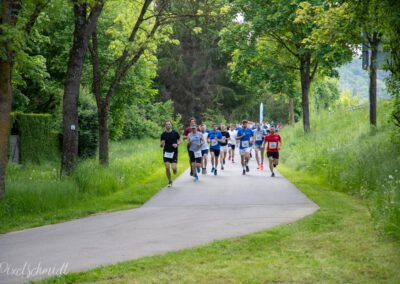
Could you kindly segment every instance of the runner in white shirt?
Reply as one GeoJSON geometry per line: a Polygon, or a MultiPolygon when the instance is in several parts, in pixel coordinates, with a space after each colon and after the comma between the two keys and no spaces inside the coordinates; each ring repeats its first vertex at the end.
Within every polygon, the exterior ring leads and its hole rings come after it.
{"type": "Polygon", "coordinates": [[[236,138],[237,134],[237,130],[235,129],[235,125],[233,124],[231,124],[230,129],[228,132],[230,136],[230,138],[228,142],[229,151],[229,155],[228,160],[231,160],[233,164],[234,163],[235,149],[237,143],[236,138]]]}
{"type": "MultiPolygon", "coordinates": [[[[209,146],[207,142],[206,142],[202,145],[201,149],[202,153],[202,174],[206,174],[207,173],[207,169],[208,153],[209,152],[208,148],[209,146]]],[[[200,129],[204,139],[204,141],[208,141],[208,134],[209,134],[206,130],[206,125],[204,124],[202,124],[200,129]]]]}

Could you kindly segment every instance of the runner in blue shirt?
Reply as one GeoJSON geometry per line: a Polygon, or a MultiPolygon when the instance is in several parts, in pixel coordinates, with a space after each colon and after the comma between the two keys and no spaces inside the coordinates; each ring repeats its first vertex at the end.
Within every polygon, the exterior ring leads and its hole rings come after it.
{"type": "Polygon", "coordinates": [[[225,142],[226,138],[222,136],[221,132],[217,129],[217,124],[214,123],[212,126],[213,129],[209,132],[208,139],[208,140],[210,144],[210,151],[212,168],[211,172],[215,175],[217,175],[218,159],[218,158],[220,154],[220,141],[221,143],[225,142]]]}
{"type": "Polygon", "coordinates": [[[250,146],[254,139],[253,136],[253,132],[251,129],[247,128],[247,120],[242,121],[242,128],[238,130],[238,133],[236,139],[240,141],[240,145],[239,146],[241,158],[241,162],[243,169],[243,175],[250,171],[249,170],[248,164],[250,157],[250,151],[251,147],[250,146]]]}
{"type": "Polygon", "coordinates": [[[266,135],[267,134],[265,129],[261,128],[260,124],[258,122],[256,125],[256,129],[254,130],[253,131],[255,143],[255,153],[258,166],[258,169],[263,170],[264,166],[263,164],[264,160],[264,149],[262,146],[264,139],[266,135]]]}

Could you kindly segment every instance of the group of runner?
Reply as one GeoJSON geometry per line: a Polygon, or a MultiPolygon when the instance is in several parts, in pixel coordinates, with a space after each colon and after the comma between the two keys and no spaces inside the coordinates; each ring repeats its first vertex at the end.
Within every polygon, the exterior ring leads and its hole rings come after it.
{"type": "Polygon", "coordinates": [[[282,143],[280,135],[275,132],[282,127],[275,127],[273,123],[251,124],[246,120],[242,121],[241,125],[231,125],[227,127],[223,124],[219,125],[214,123],[211,130],[208,130],[205,124],[197,125],[195,119],[191,117],[189,125],[184,131],[181,139],[179,133],[172,129],[172,125],[171,121],[165,121],[165,131],[161,134],[160,145],[163,149],[163,159],[165,164],[168,181],[168,187],[172,187],[171,168],[174,174],[177,175],[178,147],[183,142],[182,139],[187,141],[187,149],[191,168],[190,175],[194,177],[194,181],[199,181],[199,173],[207,174],[207,169],[208,157],[210,154],[211,168],[211,174],[218,176],[218,165],[224,171],[227,156],[232,163],[235,163],[235,149],[238,148],[241,159],[242,173],[244,175],[250,171],[249,165],[249,161],[252,156],[252,150],[254,146],[255,155],[259,170],[264,170],[264,164],[265,146],[271,174],[271,178],[275,176],[274,169],[279,163],[279,153],[282,143]]]}

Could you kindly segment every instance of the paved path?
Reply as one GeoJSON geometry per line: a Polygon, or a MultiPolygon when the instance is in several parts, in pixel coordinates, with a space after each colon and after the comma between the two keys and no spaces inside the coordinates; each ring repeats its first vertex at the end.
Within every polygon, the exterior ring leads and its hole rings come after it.
{"type": "Polygon", "coordinates": [[[277,225],[293,222],[316,211],[319,207],[309,199],[278,173],[276,178],[269,177],[269,172],[258,171],[253,157],[250,164],[251,173],[242,177],[240,165],[228,162],[224,171],[219,170],[219,176],[200,176],[199,183],[194,183],[186,171],[174,183],[173,189],[164,188],[141,208],[110,213],[98,214],[77,220],[0,235],[0,283],[22,283],[34,279],[26,277],[29,272],[33,275],[41,274],[46,276],[46,269],[73,271],[80,271],[125,260],[183,249],[221,239],[235,237],[270,228],[277,225]],[[26,274],[20,278],[11,274],[26,274]]]}

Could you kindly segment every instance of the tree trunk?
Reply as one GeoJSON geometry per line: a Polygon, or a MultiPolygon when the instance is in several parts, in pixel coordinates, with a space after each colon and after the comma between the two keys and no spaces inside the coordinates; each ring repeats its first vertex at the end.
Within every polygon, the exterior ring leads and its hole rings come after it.
{"type": "Polygon", "coordinates": [[[293,126],[294,126],[295,123],[294,118],[294,101],[293,97],[289,97],[289,111],[290,125],[293,126]]]}
{"type": "Polygon", "coordinates": [[[378,65],[377,63],[378,49],[380,41],[380,35],[377,33],[373,33],[372,37],[370,41],[371,52],[370,63],[369,75],[370,79],[369,93],[370,109],[369,107],[370,121],[371,125],[377,127],[377,73],[378,65]]]}
{"type": "Polygon", "coordinates": [[[300,60],[300,77],[301,81],[302,99],[303,124],[303,128],[305,133],[308,133],[310,130],[309,106],[309,93],[311,82],[311,78],[310,69],[311,59],[309,54],[305,54],[300,60]]]}
{"type": "Polygon", "coordinates": [[[0,198],[4,196],[5,192],[5,179],[7,163],[8,144],[8,140],[10,128],[10,117],[12,101],[12,93],[11,76],[12,64],[11,60],[12,54],[8,50],[7,56],[4,60],[0,60],[0,122],[0,198]]]}
{"type": "Polygon", "coordinates": [[[99,116],[99,158],[100,164],[104,166],[108,166],[109,162],[109,140],[108,119],[108,107],[103,103],[100,110],[98,114],[99,116]]]}
{"type": "MultiPolygon", "coordinates": [[[[10,49],[8,41],[3,41],[1,47],[5,53],[3,57],[0,57],[0,198],[5,195],[5,180],[7,163],[8,149],[8,141],[10,129],[10,117],[12,102],[12,72],[13,54],[10,49]]],[[[1,7],[2,8],[1,15],[1,24],[14,24],[13,7],[19,3],[17,2],[4,0],[1,7]]]]}
{"type": "Polygon", "coordinates": [[[67,75],[64,91],[63,102],[63,138],[62,151],[61,172],[64,173],[69,174],[75,167],[78,154],[78,133],[79,129],[78,122],[78,105],[80,84],[85,55],[90,37],[96,25],[97,20],[101,12],[103,5],[101,0],[93,9],[88,19],[87,18],[87,5],[76,2],[74,6],[75,25],[73,45],[70,51],[68,64],[67,75]]]}

